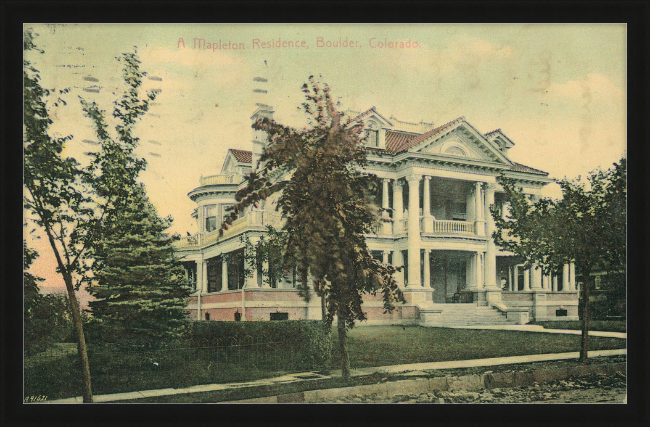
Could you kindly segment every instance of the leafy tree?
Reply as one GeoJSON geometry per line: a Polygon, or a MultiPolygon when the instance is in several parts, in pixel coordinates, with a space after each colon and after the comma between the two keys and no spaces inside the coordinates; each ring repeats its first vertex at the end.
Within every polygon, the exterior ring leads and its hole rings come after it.
{"type": "MultiPolygon", "coordinates": [[[[33,216],[33,222],[44,230],[56,260],[58,273],[62,275],[66,288],[78,346],[84,391],[83,402],[92,402],[91,380],[82,321],[78,301],[74,292],[79,289],[84,270],[88,245],[96,230],[97,222],[92,202],[88,195],[82,179],[82,173],[75,159],[63,156],[64,145],[72,136],[54,138],[49,133],[49,128],[52,123],[46,102],[51,95],[59,95],[56,102],[66,103],[60,96],[68,92],[66,88],[57,92],[44,89],[39,82],[40,78],[39,71],[34,68],[28,60],[23,61],[24,117],[24,183],[25,189],[24,206],[33,216]]],[[[24,32],[24,53],[43,52],[35,47],[34,40],[35,34],[29,29],[24,32]]]]}
{"type": "Polygon", "coordinates": [[[38,255],[36,251],[27,247],[24,241],[24,348],[26,356],[45,350],[55,342],[60,342],[67,338],[71,325],[71,318],[69,304],[66,298],[60,295],[44,295],[40,293],[38,283],[45,280],[28,272],[29,268],[38,255]]]}
{"type": "Polygon", "coordinates": [[[117,121],[113,137],[97,103],[82,102],[85,113],[93,122],[101,148],[90,164],[89,181],[99,198],[107,201],[106,213],[101,222],[101,234],[91,245],[94,262],[92,269],[94,276],[90,281],[89,292],[98,299],[89,303],[93,320],[91,324],[96,336],[107,342],[141,342],[157,343],[176,337],[187,319],[186,298],[188,291],[183,268],[175,256],[171,244],[174,239],[164,232],[171,224],[171,218],[160,218],[147,196],[144,186],[136,180],[146,165],[146,161],[133,154],[140,140],[132,134],[135,124],[148,109],[148,103],[156,97],[152,92],[144,98],[140,96],[140,88],[144,74],[140,69],[136,52],[124,54],[117,59],[124,63],[123,76],[127,89],[120,100],[115,100],[112,115],[117,121]]]}
{"type": "Polygon", "coordinates": [[[491,210],[497,228],[493,235],[497,245],[523,258],[528,268],[537,263],[545,274],[555,273],[565,264],[574,262],[584,281],[580,295],[579,311],[582,325],[580,360],[588,364],[588,334],[590,315],[589,296],[594,284],[594,277],[590,275],[598,264],[610,272],[624,271],[626,263],[626,159],[624,158],[607,171],[600,170],[590,173],[586,183],[579,179],[575,181],[559,180],[563,195],[562,200],[541,199],[533,203],[512,180],[501,177],[499,181],[503,187],[510,205],[508,218],[503,219],[495,205],[491,210]]]}
{"type": "Polygon", "coordinates": [[[341,122],[342,113],[336,110],[328,85],[322,87],[310,76],[310,86],[305,84],[302,89],[307,100],[301,105],[309,120],[309,127],[299,130],[282,125],[268,119],[260,119],[252,127],[268,132],[270,142],[261,158],[261,169],[247,176],[247,186],[236,194],[236,202],[221,228],[222,233],[245,207],[255,205],[280,190],[277,206],[286,220],[282,230],[286,233],[283,256],[287,265],[295,264],[300,279],[297,287],[304,298],[309,301],[312,286],[319,297],[323,298],[326,306],[325,325],[329,329],[337,316],[343,378],[349,379],[349,359],[347,351],[347,329],[353,327],[356,321],[366,319],[362,306],[362,294],[382,292],[385,310],[393,311],[396,302],[403,302],[404,298],[393,277],[397,268],[377,261],[370,255],[364,234],[370,233],[379,220],[379,209],[372,204],[372,195],[379,184],[375,176],[360,172],[366,164],[366,152],[361,135],[363,124],[359,122],[341,122]]]}

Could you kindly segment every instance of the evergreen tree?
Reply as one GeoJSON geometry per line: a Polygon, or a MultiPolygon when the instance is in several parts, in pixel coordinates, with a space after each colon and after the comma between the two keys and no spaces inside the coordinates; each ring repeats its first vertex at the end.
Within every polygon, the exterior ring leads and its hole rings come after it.
{"type": "Polygon", "coordinates": [[[93,330],[101,340],[111,342],[146,342],[157,343],[172,338],[180,332],[187,316],[185,298],[188,294],[182,266],[175,257],[171,244],[173,239],[164,232],[171,224],[171,218],[160,218],[146,195],[145,187],[137,181],[139,173],[146,167],[146,161],[134,155],[139,141],[133,134],[134,125],[148,109],[148,103],[156,97],[151,92],[144,98],[140,98],[140,87],[145,73],[140,71],[140,63],[136,53],[127,53],[117,59],[124,63],[123,76],[127,88],[122,98],[114,102],[113,116],[117,121],[115,136],[111,135],[103,113],[96,103],[82,102],[84,110],[93,123],[102,148],[91,163],[88,175],[98,197],[108,201],[108,207],[101,223],[101,234],[92,244],[94,278],[90,281],[89,292],[98,299],[90,303],[93,330]]]}
{"type": "Polygon", "coordinates": [[[173,239],[164,233],[172,221],[159,217],[155,209],[146,197],[142,186],[138,185],[123,192],[117,211],[105,219],[102,229],[102,236],[93,246],[95,284],[88,289],[97,300],[89,303],[93,319],[93,331],[99,332],[104,342],[158,343],[172,339],[182,330],[187,318],[186,297],[188,293],[183,268],[175,258],[171,244],[173,239]]]}
{"type": "Polygon", "coordinates": [[[559,182],[563,195],[562,200],[541,199],[534,203],[529,200],[515,181],[501,177],[499,181],[503,187],[510,206],[508,218],[504,218],[495,206],[490,207],[497,228],[493,235],[496,245],[521,257],[526,261],[526,269],[537,263],[545,274],[556,273],[564,264],[575,262],[576,268],[583,277],[583,284],[580,294],[579,313],[582,325],[580,360],[588,364],[588,334],[590,315],[589,295],[594,285],[594,278],[591,274],[596,266],[603,266],[609,273],[625,271],[626,261],[626,159],[622,159],[609,170],[592,172],[587,178],[587,182],[563,180],[559,182]]]}
{"type": "Polygon", "coordinates": [[[246,206],[253,205],[281,190],[277,205],[286,221],[282,230],[287,234],[284,246],[285,265],[296,265],[299,277],[298,288],[305,299],[309,300],[312,286],[317,295],[323,299],[326,307],[325,325],[330,328],[336,315],[338,322],[339,349],[341,353],[343,378],[349,379],[349,361],[346,342],[347,332],[355,323],[366,319],[362,306],[362,294],[382,292],[385,310],[393,311],[396,302],[403,302],[404,298],[393,277],[396,268],[377,261],[370,254],[364,234],[370,233],[379,220],[379,209],[371,202],[379,184],[376,176],[360,172],[366,164],[366,151],[362,137],[363,126],[361,122],[342,123],[342,113],[336,110],[328,85],[322,87],[310,76],[310,84],[302,87],[307,101],[301,105],[309,120],[310,127],[299,130],[282,125],[268,119],[261,119],[253,125],[254,129],[267,131],[270,141],[261,158],[263,166],[258,173],[251,173],[247,178],[247,186],[236,194],[237,202],[220,230],[226,229],[246,206]]]}

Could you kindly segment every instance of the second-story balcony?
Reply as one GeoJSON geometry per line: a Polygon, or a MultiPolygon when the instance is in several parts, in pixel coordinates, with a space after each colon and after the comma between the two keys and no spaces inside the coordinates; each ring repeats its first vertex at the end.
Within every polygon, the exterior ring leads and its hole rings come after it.
{"type": "Polygon", "coordinates": [[[236,185],[241,183],[244,179],[242,175],[235,173],[231,173],[227,174],[220,174],[202,177],[200,177],[200,186],[215,185],[225,185],[232,184],[236,185]]]}
{"type": "MultiPolygon", "coordinates": [[[[475,222],[454,220],[437,220],[431,217],[428,218],[420,217],[420,224],[419,229],[421,233],[443,235],[474,235],[476,232],[475,222]]],[[[393,234],[408,234],[408,218],[404,218],[395,222],[394,225],[393,234]]]]}
{"type": "Polygon", "coordinates": [[[191,236],[184,236],[174,244],[176,249],[183,250],[201,247],[215,243],[220,239],[224,239],[229,238],[248,230],[265,230],[267,225],[271,225],[279,229],[282,225],[282,218],[280,214],[276,212],[265,210],[254,210],[248,212],[244,215],[236,220],[220,235],[219,229],[208,232],[197,233],[191,236]]]}

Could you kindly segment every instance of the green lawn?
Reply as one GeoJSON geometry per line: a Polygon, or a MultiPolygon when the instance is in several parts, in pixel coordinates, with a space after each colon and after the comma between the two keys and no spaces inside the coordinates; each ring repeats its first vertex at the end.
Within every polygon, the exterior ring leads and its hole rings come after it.
{"type": "MultiPolygon", "coordinates": [[[[619,320],[609,320],[605,321],[601,320],[591,320],[589,323],[589,329],[593,331],[625,332],[626,332],[626,322],[619,320]]],[[[566,329],[581,330],[581,321],[540,321],[538,322],[532,322],[532,324],[540,325],[547,329],[566,329]]]]}
{"type": "MultiPolygon", "coordinates": [[[[576,335],[566,335],[493,330],[471,330],[406,326],[370,326],[356,328],[349,332],[349,344],[351,366],[355,368],[414,363],[456,360],[576,351],[579,347],[580,337],[576,335]]],[[[127,354],[96,358],[90,362],[94,394],[103,394],[150,389],[187,387],[193,385],[247,381],[283,375],[291,371],[290,364],[264,363],[272,359],[264,354],[234,356],[227,364],[211,353],[192,351],[175,354],[167,352],[145,356],[127,354]]],[[[28,357],[25,364],[25,396],[47,395],[49,400],[82,395],[77,358],[75,354],[64,355],[45,361],[41,355],[37,364],[28,357]]],[[[590,349],[604,349],[625,348],[625,340],[613,338],[591,337],[590,349]]],[[[338,369],[339,363],[335,344],[331,368],[338,369]]],[[[286,359],[292,358],[290,354],[281,353],[280,357],[286,359]]],[[[335,331],[332,338],[337,339],[335,331]]]]}
{"type": "MultiPolygon", "coordinates": [[[[437,328],[429,328],[414,326],[371,326],[356,328],[348,332],[351,368],[359,368],[401,364],[501,357],[534,354],[556,353],[578,351],[580,343],[580,335],[533,333],[520,331],[437,328]]],[[[625,340],[614,338],[590,337],[590,350],[625,348],[626,344],[625,340]]],[[[338,368],[338,356],[334,354],[333,366],[338,368]]]]}

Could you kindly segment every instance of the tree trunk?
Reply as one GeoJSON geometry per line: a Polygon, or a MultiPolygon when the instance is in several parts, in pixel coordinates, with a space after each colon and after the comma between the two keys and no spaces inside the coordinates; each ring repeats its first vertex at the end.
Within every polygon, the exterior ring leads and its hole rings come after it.
{"type": "Polygon", "coordinates": [[[590,363],[588,356],[588,347],[589,335],[588,337],[590,312],[589,307],[589,293],[591,286],[592,279],[590,275],[590,271],[583,273],[583,287],[580,300],[581,310],[581,330],[582,328],[580,355],[579,361],[586,365],[590,363]]]}
{"type": "Polygon", "coordinates": [[[321,307],[322,321],[325,322],[327,317],[327,310],[326,305],[325,296],[324,293],[321,297],[321,307]]]}
{"type": "Polygon", "coordinates": [[[92,403],[93,401],[89,363],[87,354],[87,350],[79,306],[72,281],[72,277],[65,267],[49,229],[46,228],[47,234],[58,264],[65,282],[66,288],[71,306],[73,321],[77,339],[78,353],[80,359],[83,382],[83,403],[92,403]]]}
{"type": "Polygon", "coordinates": [[[338,331],[339,349],[341,360],[341,365],[342,377],[345,382],[348,382],[350,379],[350,366],[349,355],[347,349],[347,331],[344,318],[339,313],[337,314],[338,320],[338,331]]]}

